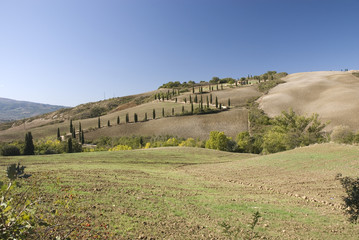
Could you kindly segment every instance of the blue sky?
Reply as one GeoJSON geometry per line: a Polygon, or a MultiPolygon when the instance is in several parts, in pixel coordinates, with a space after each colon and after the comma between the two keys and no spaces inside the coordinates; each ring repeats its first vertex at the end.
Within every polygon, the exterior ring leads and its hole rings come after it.
{"type": "Polygon", "coordinates": [[[352,69],[359,69],[359,0],[236,0],[112,0],[17,0],[0,0],[0,97],[52,104],[71,106],[112,97],[122,96],[150,91],[169,81],[194,81],[209,80],[214,76],[239,78],[248,74],[257,75],[269,70],[284,71],[291,73],[308,71],[352,69]]]}

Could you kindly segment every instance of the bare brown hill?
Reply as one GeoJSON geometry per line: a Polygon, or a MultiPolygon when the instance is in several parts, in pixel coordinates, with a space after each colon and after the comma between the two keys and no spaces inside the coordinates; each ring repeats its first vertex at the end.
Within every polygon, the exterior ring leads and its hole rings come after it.
{"type": "Polygon", "coordinates": [[[329,130],[338,125],[347,125],[353,130],[359,130],[359,100],[358,96],[359,88],[359,78],[353,76],[351,72],[324,71],[318,72],[308,72],[291,74],[282,79],[287,83],[281,84],[270,90],[268,94],[261,97],[258,101],[262,109],[271,117],[278,115],[283,111],[291,108],[299,114],[305,115],[309,115],[313,113],[318,113],[322,121],[331,121],[330,125],[326,128],[329,130]]]}

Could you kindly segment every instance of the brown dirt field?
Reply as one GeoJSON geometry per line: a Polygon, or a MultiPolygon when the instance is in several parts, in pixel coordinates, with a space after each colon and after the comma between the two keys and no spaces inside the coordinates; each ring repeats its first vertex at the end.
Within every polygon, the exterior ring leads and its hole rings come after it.
{"type": "Polygon", "coordinates": [[[271,117],[278,115],[283,111],[291,108],[300,115],[310,115],[313,113],[318,113],[322,122],[331,121],[330,125],[326,128],[329,130],[338,125],[346,125],[355,131],[359,130],[359,100],[358,96],[359,88],[359,78],[354,77],[350,72],[326,71],[319,72],[308,72],[291,74],[282,79],[287,82],[270,90],[268,94],[261,97],[258,101],[262,109],[271,117]]]}
{"type": "Polygon", "coordinates": [[[162,118],[145,122],[122,124],[110,127],[105,127],[101,129],[86,133],[85,138],[89,140],[91,139],[95,139],[101,136],[125,136],[140,135],[144,136],[161,135],[171,135],[179,137],[187,138],[191,137],[203,139],[207,139],[211,130],[224,131],[226,135],[235,138],[238,133],[243,131],[247,131],[248,127],[247,122],[248,114],[246,109],[231,109],[231,110],[215,114],[187,116],[162,118]]]}

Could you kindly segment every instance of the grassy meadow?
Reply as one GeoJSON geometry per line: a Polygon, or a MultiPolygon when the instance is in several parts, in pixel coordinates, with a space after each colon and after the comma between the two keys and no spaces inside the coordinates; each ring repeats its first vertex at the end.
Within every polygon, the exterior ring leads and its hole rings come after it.
{"type": "Polygon", "coordinates": [[[26,172],[33,175],[25,181],[40,183],[43,198],[50,199],[59,192],[56,181],[71,189],[74,196],[74,204],[79,216],[91,216],[91,228],[96,228],[100,234],[92,237],[102,239],[101,233],[112,239],[227,239],[233,237],[225,234],[220,224],[225,221],[232,229],[239,228],[239,237],[243,238],[250,228],[253,213],[259,211],[262,216],[253,230],[266,239],[356,239],[359,233],[359,228],[347,222],[340,205],[344,193],[338,181],[334,180],[335,174],[340,172],[345,176],[359,176],[359,147],[333,144],[323,144],[310,146],[276,154],[261,156],[194,148],[166,148],[113,152],[103,152],[34,156],[0,157],[0,166],[3,171],[8,164],[20,162],[27,167],[26,172]]]}

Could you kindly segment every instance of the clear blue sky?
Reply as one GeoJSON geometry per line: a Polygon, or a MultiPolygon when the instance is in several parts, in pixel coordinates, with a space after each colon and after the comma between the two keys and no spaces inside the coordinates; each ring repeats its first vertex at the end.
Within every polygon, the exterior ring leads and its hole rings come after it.
{"type": "Polygon", "coordinates": [[[214,76],[239,78],[248,74],[257,75],[269,70],[284,71],[291,73],[307,71],[353,69],[359,69],[359,0],[353,0],[216,0],[57,0],[0,0],[0,97],[59,105],[74,106],[86,102],[102,100],[105,94],[107,98],[127,95],[154,90],[163,83],[170,81],[194,81],[209,80],[214,76]]]}

